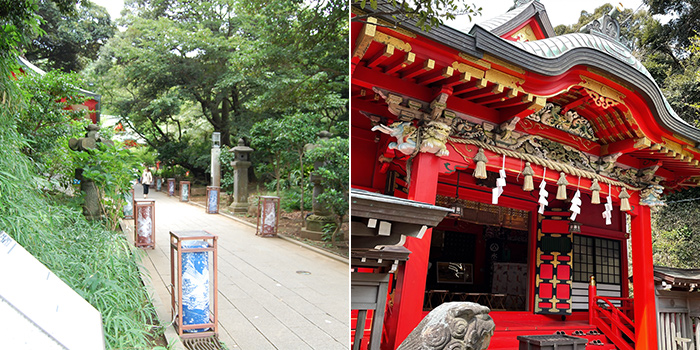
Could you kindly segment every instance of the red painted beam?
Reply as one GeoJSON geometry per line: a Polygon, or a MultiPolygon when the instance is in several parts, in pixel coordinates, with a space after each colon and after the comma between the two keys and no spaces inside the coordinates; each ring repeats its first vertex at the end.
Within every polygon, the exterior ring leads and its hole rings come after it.
{"type": "Polygon", "coordinates": [[[400,75],[402,79],[410,79],[421,75],[435,68],[435,62],[431,59],[427,59],[422,65],[418,65],[412,66],[400,75]]]}
{"type": "Polygon", "coordinates": [[[454,69],[451,67],[445,67],[440,71],[436,71],[429,74],[425,74],[425,76],[420,78],[416,80],[416,83],[420,85],[428,85],[435,82],[451,77],[453,75],[454,69]]]}
{"type": "MultiPolygon", "coordinates": [[[[479,84],[476,86],[478,90],[464,94],[463,92],[461,98],[472,101],[483,97],[490,96],[494,94],[494,90],[487,88],[485,84],[479,84]]],[[[495,92],[498,93],[502,92],[503,88],[502,89],[502,85],[499,92],[498,86],[500,85],[495,85],[496,89],[495,92]]]]}
{"type": "Polygon", "coordinates": [[[457,85],[466,83],[470,81],[472,77],[471,74],[465,73],[460,73],[460,74],[453,76],[442,82],[442,86],[445,87],[453,87],[457,85]]]}
{"type": "Polygon", "coordinates": [[[490,103],[486,104],[487,107],[492,108],[498,109],[516,106],[522,105],[525,103],[530,103],[528,102],[523,102],[522,98],[518,98],[517,96],[515,97],[506,99],[506,100],[500,102],[490,103]]]}
{"type": "Polygon", "coordinates": [[[409,51],[409,53],[389,62],[388,62],[384,68],[384,73],[390,75],[395,73],[407,67],[415,62],[415,53],[409,51]]]}
{"type": "Polygon", "coordinates": [[[581,97],[563,105],[561,110],[562,114],[564,114],[568,111],[577,107],[583,104],[590,97],[584,96],[586,97],[581,97]]]}
{"type": "Polygon", "coordinates": [[[454,88],[454,92],[453,95],[456,96],[460,95],[476,90],[484,88],[487,86],[488,82],[486,79],[482,78],[483,79],[478,79],[470,82],[466,84],[454,88]]]}
{"type": "Polygon", "coordinates": [[[367,67],[372,68],[377,66],[389,58],[394,54],[395,48],[393,45],[388,45],[382,49],[371,58],[367,61],[367,67]]]}

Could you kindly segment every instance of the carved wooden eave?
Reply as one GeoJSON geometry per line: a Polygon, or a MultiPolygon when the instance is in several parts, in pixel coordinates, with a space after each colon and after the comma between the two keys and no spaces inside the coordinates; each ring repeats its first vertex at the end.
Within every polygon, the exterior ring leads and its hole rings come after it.
{"type": "Polygon", "coordinates": [[[658,266],[654,266],[654,272],[655,284],[661,284],[663,282],[672,287],[692,291],[700,285],[700,269],[683,269],[658,266]]]}
{"type": "Polygon", "coordinates": [[[437,206],[429,204],[370,192],[351,188],[351,203],[353,209],[351,214],[353,218],[351,230],[352,234],[353,248],[370,249],[382,249],[387,246],[403,246],[407,236],[421,238],[426,230],[439,224],[447,214],[452,212],[452,209],[437,206]]]}

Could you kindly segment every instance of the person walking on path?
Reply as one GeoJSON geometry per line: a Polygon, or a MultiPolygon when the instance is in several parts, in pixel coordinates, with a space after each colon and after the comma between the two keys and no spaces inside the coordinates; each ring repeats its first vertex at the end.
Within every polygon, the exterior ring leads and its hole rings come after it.
{"type": "Polygon", "coordinates": [[[150,167],[146,167],[142,175],[141,181],[143,186],[143,190],[144,198],[147,198],[149,191],[149,186],[153,184],[153,179],[152,174],[149,168],[150,167]]]}

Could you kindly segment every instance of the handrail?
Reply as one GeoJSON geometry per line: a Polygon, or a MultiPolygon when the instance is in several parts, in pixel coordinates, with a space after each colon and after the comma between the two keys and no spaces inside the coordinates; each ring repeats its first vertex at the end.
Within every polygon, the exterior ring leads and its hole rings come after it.
{"type": "Polygon", "coordinates": [[[630,298],[608,297],[597,296],[594,277],[592,275],[589,287],[589,323],[598,327],[620,350],[634,350],[635,332],[635,322],[625,313],[633,310],[632,304],[634,300],[630,298]],[[611,301],[621,301],[621,307],[615,306],[611,301]],[[623,335],[627,337],[631,343],[623,337],[623,335]]]}

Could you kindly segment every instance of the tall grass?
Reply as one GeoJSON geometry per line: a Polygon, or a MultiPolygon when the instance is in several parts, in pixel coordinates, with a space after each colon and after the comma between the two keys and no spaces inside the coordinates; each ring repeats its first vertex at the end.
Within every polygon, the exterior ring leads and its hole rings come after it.
{"type": "Polygon", "coordinates": [[[108,349],[148,349],[152,347],[146,339],[150,330],[151,318],[155,313],[145,288],[140,279],[138,267],[138,256],[120,233],[104,229],[104,223],[86,221],[78,208],[69,205],[49,196],[41,191],[41,179],[35,171],[36,167],[29,158],[19,151],[26,144],[16,129],[15,114],[21,106],[17,100],[9,100],[0,107],[0,229],[5,231],[102,313],[105,335],[108,349]]]}

